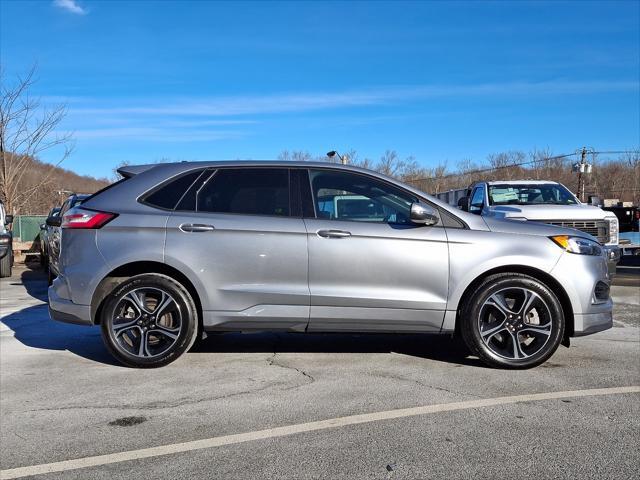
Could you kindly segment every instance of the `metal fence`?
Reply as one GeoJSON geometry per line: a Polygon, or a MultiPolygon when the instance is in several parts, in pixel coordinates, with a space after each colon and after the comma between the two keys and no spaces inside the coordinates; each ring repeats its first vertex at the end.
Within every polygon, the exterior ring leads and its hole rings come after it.
{"type": "Polygon", "coordinates": [[[32,242],[37,239],[40,233],[40,225],[44,223],[47,217],[42,215],[19,215],[14,218],[13,227],[12,225],[14,239],[24,242],[32,242]]]}

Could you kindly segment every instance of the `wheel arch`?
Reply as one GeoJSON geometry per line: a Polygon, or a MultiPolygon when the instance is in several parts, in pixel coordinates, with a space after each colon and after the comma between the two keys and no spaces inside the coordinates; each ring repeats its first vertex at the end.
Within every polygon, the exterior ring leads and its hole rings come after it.
{"type": "Polygon", "coordinates": [[[108,273],[100,282],[93,293],[91,305],[91,316],[95,325],[99,324],[100,320],[101,312],[107,297],[116,287],[127,279],[133,276],[148,273],[155,273],[165,275],[176,281],[185,287],[192,297],[197,309],[199,326],[200,329],[202,325],[203,311],[200,296],[196,288],[189,278],[177,269],[164,263],[153,261],[136,261],[119,266],[108,273]]]}
{"type": "Polygon", "coordinates": [[[522,265],[504,265],[484,272],[473,280],[465,289],[462,295],[456,311],[455,333],[459,335],[460,317],[463,304],[462,299],[466,299],[471,292],[473,292],[484,279],[491,275],[501,273],[518,273],[528,275],[540,281],[550,288],[560,301],[565,319],[565,329],[563,343],[568,345],[568,340],[574,333],[574,315],[573,310],[569,296],[563,286],[551,275],[539,269],[533,267],[522,265]]]}

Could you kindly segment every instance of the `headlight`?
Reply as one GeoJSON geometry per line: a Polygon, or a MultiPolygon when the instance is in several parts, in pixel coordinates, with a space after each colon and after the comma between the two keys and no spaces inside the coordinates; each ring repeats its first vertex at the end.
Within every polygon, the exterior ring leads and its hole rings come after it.
{"type": "Polygon", "coordinates": [[[587,255],[593,255],[595,256],[602,255],[602,249],[599,243],[585,238],[565,235],[555,236],[549,238],[569,253],[587,255]]]}
{"type": "Polygon", "coordinates": [[[619,222],[617,217],[613,217],[609,218],[606,218],[609,228],[609,243],[618,245],[619,241],[619,222]]]}

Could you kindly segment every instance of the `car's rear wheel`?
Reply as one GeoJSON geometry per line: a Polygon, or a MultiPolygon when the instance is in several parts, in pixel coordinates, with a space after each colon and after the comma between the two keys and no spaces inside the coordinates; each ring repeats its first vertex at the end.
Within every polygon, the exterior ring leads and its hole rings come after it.
{"type": "Polygon", "coordinates": [[[550,288],[540,281],[530,276],[516,273],[503,273],[490,276],[483,280],[473,295],[462,308],[460,321],[462,337],[470,350],[488,365],[505,368],[530,368],[545,362],[557,349],[564,335],[564,316],[561,304],[550,288]]]}
{"type": "Polygon", "coordinates": [[[175,360],[192,346],[197,337],[197,310],[193,300],[187,290],[180,284],[168,276],[157,274],[143,274],[131,278],[118,286],[106,299],[101,316],[101,324],[103,340],[111,353],[123,364],[134,367],[149,368],[163,366],[175,360]]]}

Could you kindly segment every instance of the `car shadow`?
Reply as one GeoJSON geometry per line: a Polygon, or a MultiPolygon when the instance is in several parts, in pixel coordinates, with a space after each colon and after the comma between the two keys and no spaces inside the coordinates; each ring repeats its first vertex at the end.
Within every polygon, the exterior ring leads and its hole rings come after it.
{"type": "Polygon", "coordinates": [[[81,357],[101,363],[113,365],[120,365],[108,352],[102,341],[99,328],[68,324],[54,321],[49,318],[47,304],[42,304],[26,308],[3,317],[0,321],[13,331],[14,338],[26,346],[39,349],[62,351],[66,350],[81,357]]]}
{"type": "MultiPolygon", "coordinates": [[[[265,332],[248,334],[237,333],[209,334],[207,338],[197,343],[189,354],[216,353],[325,353],[393,353],[461,365],[482,366],[479,360],[470,356],[460,341],[444,335],[422,334],[355,334],[345,333],[323,334],[307,334],[280,332],[265,332]]],[[[1,321],[12,330],[15,339],[29,347],[48,350],[65,350],[87,359],[108,365],[120,365],[108,352],[102,341],[100,328],[62,323],[50,320],[46,304],[28,307],[3,317],[1,321]]],[[[21,274],[21,282],[31,297],[47,302],[47,287],[46,276],[38,266],[32,264],[21,274]]]]}
{"type": "Polygon", "coordinates": [[[20,278],[21,282],[13,282],[9,285],[18,285],[22,284],[25,288],[28,294],[34,298],[42,301],[47,302],[48,296],[47,274],[46,273],[39,264],[31,263],[26,263],[26,269],[21,274],[20,278]]]}
{"type": "MultiPolygon", "coordinates": [[[[456,340],[444,335],[412,334],[306,334],[279,332],[266,332],[250,334],[234,333],[214,334],[196,344],[187,355],[209,353],[328,353],[392,353],[406,355],[412,357],[468,366],[483,366],[476,358],[468,356],[466,349],[456,340]]],[[[36,305],[8,315],[0,320],[13,331],[14,338],[29,347],[47,350],[68,351],[79,356],[99,363],[121,366],[108,352],[102,341],[99,327],[92,327],[62,323],[50,320],[46,305],[36,305]]]]}
{"type": "Polygon", "coordinates": [[[431,334],[366,334],[334,333],[320,334],[276,332],[262,332],[253,334],[231,333],[209,334],[207,338],[199,342],[191,351],[195,353],[233,353],[237,352],[264,353],[391,353],[455,364],[462,366],[485,366],[476,358],[470,356],[468,351],[461,341],[445,335],[431,334]]]}

